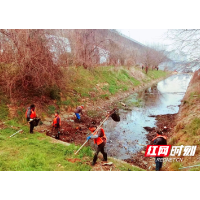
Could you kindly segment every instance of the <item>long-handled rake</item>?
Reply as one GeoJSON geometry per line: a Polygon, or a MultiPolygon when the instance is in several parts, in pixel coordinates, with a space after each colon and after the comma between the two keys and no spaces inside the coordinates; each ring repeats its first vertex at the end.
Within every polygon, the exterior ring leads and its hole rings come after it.
{"type": "MultiPolygon", "coordinates": [[[[116,109],[113,109],[110,113],[97,128],[93,134],[94,135],[101,127],[106,120],[111,116],[111,117],[114,121],[119,122],[120,121],[120,117],[119,116],[116,112],[116,109]]],[[[75,154],[76,155],[88,141],[87,139],[84,143],[78,150],[75,154]]]]}

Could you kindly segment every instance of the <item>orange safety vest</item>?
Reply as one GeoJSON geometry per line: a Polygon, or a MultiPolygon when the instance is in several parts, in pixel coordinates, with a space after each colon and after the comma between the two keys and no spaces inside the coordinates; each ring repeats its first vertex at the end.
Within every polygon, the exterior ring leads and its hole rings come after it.
{"type": "Polygon", "coordinates": [[[167,139],[167,137],[165,136],[159,135],[152,139],[152,141],[153,141],[158,138],[161,137],[165,139],[166,141],[167,139]]]}
{"type": "MultiPolygon", "coordinates": [[[[101,128],[102,133],[103,131],[103,135],[104,136],[100,137],[94,139],[94,144],[100,145],[102,143],[107,140],[105,133],[103,128],[101,128]]],[[[94,134],[95,135],[96,135],[98,131],[94,134]]]]}
{"type": "Polygon", "coordinates": [[[31,113],[30,118],[32,119],[36,118],[36,112],[32,110],[31,109],[31,113]]]}
{"type": "MultiPolygon", "coordinates": [[[[36,112],[31,109],[30,119],[32,119],[36,118],[36,112]]],[[[27,114],[28,110],[27,108],[25,115],[26,119],[27,118],[27,114]]]]}
{"type": "Polygon", "coordinates": [[[60,119],[59,114],[58,116],[54,118],[53,122],[53,126],[56,127],[57,122],[57,118],[59,118],[60,120],[59,125],[61,126],[61,119],[60,119]]]}

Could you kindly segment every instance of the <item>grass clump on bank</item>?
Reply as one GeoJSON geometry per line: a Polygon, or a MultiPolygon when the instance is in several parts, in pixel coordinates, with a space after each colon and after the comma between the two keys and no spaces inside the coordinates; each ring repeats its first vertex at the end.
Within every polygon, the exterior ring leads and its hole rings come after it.
{"type": "Polygon", "coordinates": [[[129,164],[123,161],[118,160],[114,158],[109,158],[110,161],[112,161],[116,168],[120,170],[121,171],[146,171],[142,169],[135,166],[129,164]]]}
{"type": "Polygon", "coordinates": [[[147,74],[146,73],[147,77],[149,77],[154,80],[155,79],[162,78],[160,77],[165,77],[167,74],[167,72],[160,70],[156,71],[158,70],[149,70],[147,74]]]}

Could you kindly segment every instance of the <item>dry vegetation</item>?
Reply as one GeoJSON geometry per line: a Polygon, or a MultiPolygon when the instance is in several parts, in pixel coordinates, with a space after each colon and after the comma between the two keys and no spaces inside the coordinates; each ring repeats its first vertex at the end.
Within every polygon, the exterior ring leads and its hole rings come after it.
{"type": "Polygon", "coordinates": [[[139,45],[121,36],[116,31],[87,29],[79,30],[30,30],[32,29],[24,30],[13,30],[5,29],[0,31],[0,71],[1,75],[0,80],[0,89],[10,97],[37,96],[41,97],[43,95],[50,96],[52,92],[56,91],[64,90],[66,85],[67,75],[62,74],[62,69],[72,66],[82,66],[86,69],[90,69],[101,65],[106,66],[133,66],[139,63],[144,63],[144,65],[152,66],[157,65],[166,58],[161,51],[139,45]]]}
{"type": "MultiPolygon", "coordinates": [[[[199,70],[195,72],[193,77],[191,81],[186,94],[183,100],[182,101],[182,105],[179,112],[177,122],[178,120],[178,122],[173,131],[172,136],[170,139],[169,144],[176,146],[185,145],[183,146],[192,145],[196,145],[197,149],[194,157],[181,157],[183,158],[183,162],[179,163],[172,164],[172,165],[168,167],[172,170],[178,170],[182,167],[195,165],[200,164],[200,152],[199,148],[200,142],[200,89],[199,85],[200,77],[200,70],[199,70]]],[[[188,168],[185,170],[200,170],[200,167],[196,168],[188,168]]]]}

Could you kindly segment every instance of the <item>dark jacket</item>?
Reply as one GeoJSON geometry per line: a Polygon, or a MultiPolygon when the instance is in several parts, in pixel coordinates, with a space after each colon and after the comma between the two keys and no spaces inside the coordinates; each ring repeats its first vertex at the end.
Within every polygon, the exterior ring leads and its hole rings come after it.
{"type": "Polygon", "coordinates": [[[154,140],[154,145],[167,145],[167,143],[166,139],[162,138],[163,137],[158,137],[158,138],[154,140]]]}

